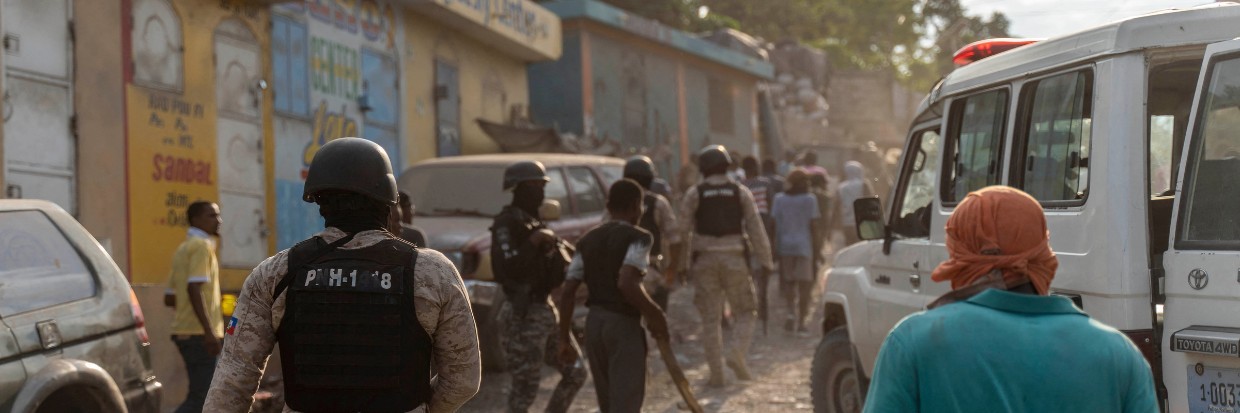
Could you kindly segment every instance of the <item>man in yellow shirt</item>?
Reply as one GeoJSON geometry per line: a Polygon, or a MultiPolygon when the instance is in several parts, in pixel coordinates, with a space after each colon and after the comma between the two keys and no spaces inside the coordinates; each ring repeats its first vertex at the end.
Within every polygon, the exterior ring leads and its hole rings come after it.
{"type": "Polygon", "coordinates": [[[175,317],[172,326],[172,337],[185,363],[189,384],[186,398],[175,413],[201,413],[215,368],[216,358],[220,352],[224,328],[222,317],[218,266],[215,241],[211,238],[217,235],[222,222],[218,204],[198,200],[187,207],[187,218],[190,225],[186,239],[178,248],[173,256],[170,286],[176,297],[175,317]]]}

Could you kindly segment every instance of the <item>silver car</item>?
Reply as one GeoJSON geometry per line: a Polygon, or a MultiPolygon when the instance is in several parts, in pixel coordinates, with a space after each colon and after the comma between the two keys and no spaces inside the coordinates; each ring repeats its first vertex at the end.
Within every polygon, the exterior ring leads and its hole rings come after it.
{"type": "Polygon", "coordinates": [[[70,215],[53,203],[34,200],[0,200],[0,412],[156,412],[159,406],[162,389],[151,368],[148,337],[142,312],[127,279],[101,245],[70,215]]]}

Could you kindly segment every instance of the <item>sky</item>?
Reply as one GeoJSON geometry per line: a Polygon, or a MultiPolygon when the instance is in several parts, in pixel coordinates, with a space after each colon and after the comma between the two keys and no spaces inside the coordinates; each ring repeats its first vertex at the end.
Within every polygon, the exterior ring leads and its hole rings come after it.
{"type": "Polygon", "coordinates": [[[1212,2],[1212,0],[960,0],[969,15],[988,16],[996,10],[1005,14],[1011,22],[1011,33],[1017,37],[1047,38],[1071,33],[1091,27],[1153,11],[1171,8],[1185,8],[1212,2]]]}

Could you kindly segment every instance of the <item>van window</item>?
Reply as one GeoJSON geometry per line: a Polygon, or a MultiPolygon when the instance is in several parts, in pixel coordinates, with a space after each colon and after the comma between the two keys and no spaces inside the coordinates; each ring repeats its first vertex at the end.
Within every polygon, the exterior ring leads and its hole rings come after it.
{"type": "Polygon", "coordinates": [[[1150,150],[1149,159],[1149,166],[1150,194],[1157,195],[1166,193],[1170,190],[1173,183],[1172,169],[1173,161],[1173,145],[1175,132],[1177,128],[1175,115],[1151,115],[1149,121],[1150,150]]]}
{"type": "Polygon", "coordinates": [[[896,216],[892,223],[892,232],[904,238],[924,238],[930,235],[930,207],[933,201],[935,181],[939,168],[939,146],[941,142],[938,128],[921,131],[915,135],[909,147],[911,151],[902,170],[899,182],[901,186],[895,201],[899,207],[895,212],[896,216]]]}
{"type": "Polygon", "coordinates": [[[0,317],[36,310],[91,297],[97,293],[97,282],[78,252],[49,218],[39,211],[15,211],[0,213],[0,287],[0,317]]]}
{"type": "Polygon", "coordinates": [[[571,189],[576,205],[576,214],[583,215],[602,212],[605,208],[606,201],[602,191],[596,178],[589,168],[583,167],[573,167],[568,169],[568,173],[571,184],[571,189]]]}
{"type": "Polygon", "coordinates": [[[952,105],[949,119],[948,146],[948,161],[944,166],[942,196],[945,204],[953,204],[964,198],[969,192],[1000,183],[999,174],[1003,135],[1007,115],[1008,91],[1000,89],[982,93],[956,100],[952,105]]]}
{"type": "Polygon", "coordinates": [[[1181,240],[1216,246],[1236,245],[1240,238],[1240,214],[1236,214],[1235,207],[1240,204],[1240,183],[1236,178],[1240,173],[1240,56],[1233,57],[1212,63],[1207,76],[1207,81],[1199,108],[1198,126],[1194,128],[1194,151],[1191,183],[1187,193],[1186,217],[1184,223],[1185,230],[1181,230],[1181,240]]]}
{"type": "Polygon", "coordinates": [[[1024,149],[1017,152],[1021,156],[1013,159],[1014,181],[1021,182],[1021,188],[1039,201],[1071,201],[1072,205],[1082,203],[1088,191],[1088,183],[1093,77],[1091,71],[1080,71],[1055,76],[1031,82],[1022,88],[1020,117],[1021,133],[1024,149]]]}
{"type": "Polygon", "coordinates": [[[562,168],[552,168],[548,170],[548,175],[550,179],[545,188],[544,194],[545,200],[554,200],[559,202],[561,209],[567,216],[571,210],[569,200],[568,191],[563,174],[562,168]]]}

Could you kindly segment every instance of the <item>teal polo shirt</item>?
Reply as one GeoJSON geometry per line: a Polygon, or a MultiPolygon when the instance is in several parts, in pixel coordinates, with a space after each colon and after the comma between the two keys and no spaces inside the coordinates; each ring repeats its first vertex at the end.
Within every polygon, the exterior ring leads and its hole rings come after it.
{"type": "Polygon", "coordinates": [[[1089,412],[1158,412],[1150,367],[1137,348],[1124,334],[1089,317],[1064,297],[1030,295],[990,289],[967,300],[910,315],[900,322],[887,337],[880,350],[864,408],[864,412],[980,412],[1089,412]]]}

